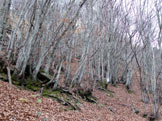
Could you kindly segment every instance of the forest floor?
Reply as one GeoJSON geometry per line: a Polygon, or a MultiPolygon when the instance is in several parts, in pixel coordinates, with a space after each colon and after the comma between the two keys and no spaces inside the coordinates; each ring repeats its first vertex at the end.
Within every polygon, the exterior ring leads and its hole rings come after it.
{"type": "MultiPolygon", "coordinates": [[[[82,100],[82,102],[80,105],[81,110],[67,110],[65,106],[62,105],[56,101],[48,98],[42,97],[40,100],[37,95],[39,94],[38,92],[34,92],[26,90],[21,90],[13,85],[12,89],[7,82],[0,81],[0,121],[148,121],[148,119],[151,114],[153,109],[153,105],[151,103],[149,104],[144,104],[141,100],[141,96],[140,87],[138,83],[137,82],[133,84],[133,93],[127,93],[129,92],[125,89],[124,85],[119,84],[116,88],[108,84],[108,89],[109,89],[114,92],[112,97],[103,91],[95,90],[94,89],[93,95],[98,98],[97,99],[97,103],[95,104],[86,102],[82,100]],[[144,113],[149,115],[145,118],[143,117],[144,113]]],[[[162,106],[160,110],[160,114],[162,117],[162,106]]]]}

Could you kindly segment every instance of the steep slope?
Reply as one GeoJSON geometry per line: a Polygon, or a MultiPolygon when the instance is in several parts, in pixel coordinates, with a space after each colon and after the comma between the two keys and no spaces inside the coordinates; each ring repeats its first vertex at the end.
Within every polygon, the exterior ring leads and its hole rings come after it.
{"type": "MultiPolygon", "coordinates": [[[[111,95],[103,91],[95,90],[94,93],[94,97],[95,95],[98,99],[98,103],[97,104],[93,104],[86,102],[82,101],[82,105],[80,103],[81,111],[76,111],[68,110],[63,106],[57,102],[52,100],[52,99],[43,98],[39,99],[37,95],[39,94],[37,93],[25,90],[21,90],[14,86],[10,88],[8,83],[0,81],[0,121],[21,121],[19,120],[28,121],[66,121],[120,121],[147,121],[147,118],[143,118],[142,116],[144,113],[151,114],[152,105],[150,104],[143,104],[140,99],[140,95],[139,86],[134,84],[133,88],[135,92],[130,94],[126,91],[124,86],[120,85],[117,87],[108,86],[110,90],[114,91],[113,95],[111,95]],[[139,114],[138,112],[139,109],[139,114]]],[[[160,114],[162,115],[162,108],[160,114]]]]}

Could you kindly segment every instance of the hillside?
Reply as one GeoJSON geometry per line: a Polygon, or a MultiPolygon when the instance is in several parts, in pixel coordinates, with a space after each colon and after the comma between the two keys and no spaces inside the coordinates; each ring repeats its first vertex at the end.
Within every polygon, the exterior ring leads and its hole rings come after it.
{"type": "Polygon", "coordinates": [[[161,121],[162,117],[162,24],[162,0],[22,0],[0,0],[0,93],[0,121],[82,121],[161,121]]]}
{"type": "MultiPolygon", "coordinates": [[[[21,90],[14,86],[10,88],[8,83],[6,82],[0,81],[0,121],[22,121],[20,120],[27,121],[81,121],[147,121],[150,114],[151,114],[152,110],[152,105],[150,104],[145,104],[141,102],[140,92],[138,84],[134,84],[133,88],[134,92],[132,93],[128,93],[123,85],[119,85],[115,87],[109,85],[108,88],[112,91],[114,92],[112,97],[103,91],[95,90],[93,93],[94,96],[97,97],[97,104],[94,104],[86,102],[82,100],[80,106],[81,110],[79,111],[69,110],[65,107],[56,101],[54,101],[51,99],[45,98],[41,98],[41,102],[37,97],[38,93],[25,90],[21,90]],[[145,114],[149,116],[146,118],[141,117],[145,114]]],[[[160,114],[162,117],[162,109],[161,107],[160,114]]]]}

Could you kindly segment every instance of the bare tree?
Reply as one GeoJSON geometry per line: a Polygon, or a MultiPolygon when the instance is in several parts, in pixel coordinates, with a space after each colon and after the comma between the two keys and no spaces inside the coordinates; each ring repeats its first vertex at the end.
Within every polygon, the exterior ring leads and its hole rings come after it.
{"type": "Polygon", "coordinates": [[[7,28],[9,27],[8,24],[9,26],[8,21],[10,12],[11,0],[1,0],[0,3],[1,1],[0,10],[0,41],[1,41],[0,45],[0,49],[1,51],[5,42],[6,40],[7,42],[7,37],[6,39],[7,35],[7,28]]]}

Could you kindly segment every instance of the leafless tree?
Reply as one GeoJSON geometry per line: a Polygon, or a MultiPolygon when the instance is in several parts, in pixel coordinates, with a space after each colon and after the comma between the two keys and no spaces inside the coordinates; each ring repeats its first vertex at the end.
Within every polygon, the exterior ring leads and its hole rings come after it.
{"type": "Polygon", "coordinates": [[[151,3],[147,0],[132,0],[128,1],[124,0],[105,0],[101,1],[97,0],[23,0],[23,4],[21,0],[12,0],[12,5],[10,0],[1,0],[0,11],[0,42],[1,40],[0,50],[7,52],[7,57],[10,63],[16,66],[15,73],[20,76],[24,76],[28,66],[30,66],[30,73],[35,81],[39,72],[44,71],[47,75],[51,74],[52,78],[48,83],[54,82],[53,88],[57,88],[60,80],[63,79],[66,86],[73,87],[74,84],[80,86],[85,82],[93,88],[96,86],[96,81],[106,83],[106,87],[110,82],[114,85],[121,83],[125,84],[127,89],[131,89],[134,73],[138,70],[140,77],[141,91],[143,102],[149,102],[149,92],[151,89],[154,99],[153,98],[154,106],[154,114],[156,118],[158,114],[158,104],[160,97],[159,87],[156,86],[161,82],[162,66],[161,62],[162,58],[162,43],[161,45],[162,31],[161,13],[162,8],[159,0],[154,1],[154,6],[150,8],[151,3]],[[4,44],[5,40],[7,44],[7,48],[4,44]],[[10,32],[8,32],[8,28],[10,28],[10,32]],[[73,67],[75,64],[75,70],[73,67]]]}

